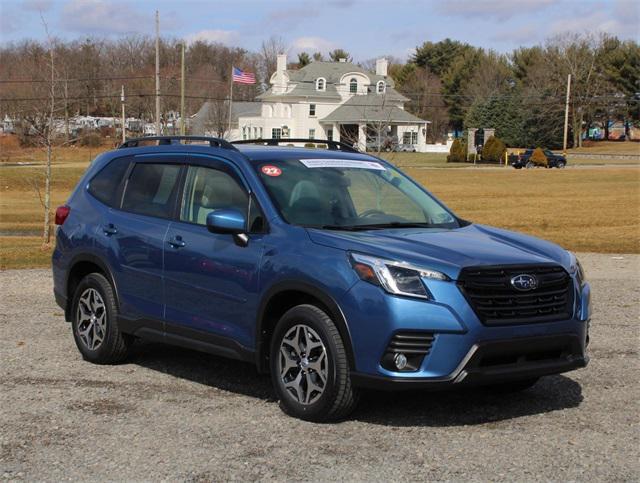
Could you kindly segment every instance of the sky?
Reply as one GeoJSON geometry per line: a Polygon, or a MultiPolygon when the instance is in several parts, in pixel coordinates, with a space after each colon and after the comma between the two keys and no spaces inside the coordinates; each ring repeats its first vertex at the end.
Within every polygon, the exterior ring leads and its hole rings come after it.
{"type": "Polygon", "coordinates": [[[263,41],[273,35],[282,37],[292,56],[301,51],[326,53],[336,47],[349,51],[357,62],[385,55],[405,60],[425,41],[437,41],[448,37],[500,52],[508,52],[517,47],[537,44],[552,36],[569,32],[606,32],[624,39],[640,40],[640,0],[318,0],[314,1],[268,0],[128,0],[0,0],[0,44],[28,38],[42,40],[45,34],[40,14],[44,17],[52,36],[65,40],[82,39],[87,37],[114,38],[130,34],[152,35],[154,31],[154,11],[160,10],[161,35],[191,41],[199,39],[214,41],[257,51],[263,41]]]}

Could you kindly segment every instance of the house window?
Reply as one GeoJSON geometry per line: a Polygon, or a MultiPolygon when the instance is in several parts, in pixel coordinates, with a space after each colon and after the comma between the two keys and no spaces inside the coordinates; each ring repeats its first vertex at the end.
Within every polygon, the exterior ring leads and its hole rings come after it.
{"type": "Polygon", "coordinates": [[[280,128],[273,128],[272,131],[272,139],[281,139],[282,135],[282,129],[280,128]]]}
{"type": "Polygon", "coordinates": [[[358,84],[357,79],[353,78],[350,81],[350,93],[357,93],[358,91],[358,84]]]}
{"type": "Polygon", "coordinates": [[[319,91],[325,91],[326,89],[326,80],[323,78],[318,78],[316,81],[316,89],[319,91]]]}
{"type": "Polygon", "coordinates": [[[263,137],[263,129],[261,126],[259,129],[259,139],[262,139],[263,137]]]}
{"type": "Polygon", "coordinates": [[[377,84],[377,93],[380,94],[385,92],[385,87],[386,89],[385,82],[383,81],[379,81],[377,84]]]}
{"type": "Polygon", "coordinates": [[[315,129],[309,129],[309,139],[315,139],[315,129]]]}
{"type": "Polygon", "coordinates": [[[327,132],[327,140],[332,141],[333,139],[333,129],[328,129],[327,132]]]}
{"type": "Polygon", "coordinates": [[[405,144],[410,145],[408,144],[414,145],[418,143],[418,133],[416,132],[404,132],[403,135],[403,144],[405,144]]]}
{"type": "Polygon", "coordinates": [[[316,104],[310,104],[309,107],[309,116],[311,117],[315,117],[316,115],[316,104]]]}
{"type": "Polygon", "coordinates": [[[242,136],[245,141],[247,138],[247,128],[248,127],[244,126],[242,128],[242,136]]]}

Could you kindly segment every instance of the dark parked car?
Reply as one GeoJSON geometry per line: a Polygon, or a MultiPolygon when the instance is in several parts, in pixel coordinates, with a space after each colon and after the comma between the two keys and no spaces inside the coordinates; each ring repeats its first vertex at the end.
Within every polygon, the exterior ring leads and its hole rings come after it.
{"type": "MultiPolygon", "coordinates": [[[[528,168],[532,168],[536,167],[536,163],[530,159],[535,149],[527,149],[524,153],[509,156],[509,162],[515,169],[528,168]]],[[[562,169],[566,166],[567,162],[566,158],[562,155],[556,154],[546,148],[543,152],[547,159],[547,168],[552,168],[554,167],[562,169]]]]}

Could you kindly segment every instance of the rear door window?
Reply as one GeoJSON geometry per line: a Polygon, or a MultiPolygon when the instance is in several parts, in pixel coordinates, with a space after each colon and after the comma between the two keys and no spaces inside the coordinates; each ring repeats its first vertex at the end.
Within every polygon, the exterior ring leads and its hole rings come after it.
{"type": "Polygon", "coordinates": [[[139,163],[135,165],[126,185],[122,206],[123,210],[139,214],[163,218],[171,218],[174,209],[180,171],[180,165],[170,164],[139,163]]]}

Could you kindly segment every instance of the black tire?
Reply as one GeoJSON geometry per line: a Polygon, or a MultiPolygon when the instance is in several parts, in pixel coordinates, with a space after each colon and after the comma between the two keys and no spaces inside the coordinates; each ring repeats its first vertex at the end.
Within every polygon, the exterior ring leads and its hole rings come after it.
{"type": "Polygon", "coordinates": [[[526,169],[531,169],[535,167],[535,165],[532,161],[528,161],[525,166],[526,169]]]}
{"type": "Polygon", "coordinates": [[[312,305],[299,305],[287,311],[281,318],[277,324],[272,337],[270,349],[270,368],[273,385],[280,402],[281,409],[287,414],[307,421],[324,422],[340,420],[350,414],[357,404],[360,393],[351,384],[350,371],[347,354],[343,341],[336,326],[330,317],[321,309],[312,305]],[[319,337],[324,347],[327,359],[326,371],[327,375],[324,389],[315,402],[307,404],[302,404],[286,389],[280,373],[281,356],[280,349],[284,338],[294,327],[304,325],[313,330],[319,337]]]}
{"type": "Polygon", "coordinates": [[[73,296],[72,329],[75,342],[84,359],[97,364],[112,364],[120,362],[126,358],[133,340],[132,336],[120,332],[117,320],[118,310],[113,288],[105,276],[99,273],[92,273],[83,278],[78,285],[73,296]],[[84,323],[80,321],[79,306],[81,297],[93,288],[103,301],[105,316],[105,328],[101,342],[91,349],[80,335],[80,326],[84,323]]]}
{"type": "Polygon", "coordinates": [[[520,392],[528,389],[534,386],[539,380],[539,378],[530,378],[532,379],[527,379],[507,382],[503,383],[486,386],[487,390],[493,393],[502,394],[507,394],[520,392]]]}
{"type": "Polygon", "coordinates": [[[564,161],[560,161],[556,164],[556,168],[561,169],[563,169],[565,167],[566,163],[564,161]]]}

